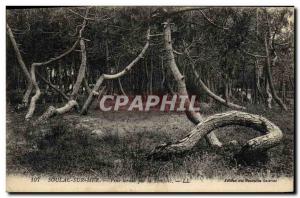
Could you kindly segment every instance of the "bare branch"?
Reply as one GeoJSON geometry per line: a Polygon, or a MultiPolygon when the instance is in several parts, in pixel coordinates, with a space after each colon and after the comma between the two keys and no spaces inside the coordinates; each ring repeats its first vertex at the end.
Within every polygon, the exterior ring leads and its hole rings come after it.
{"type": "Polygon", "coordinates": [[[227,27],[220,26],[218,25],[212,20],[208,17],[207,16],[200,8],[199,11],[208,22],[218,28],[225,30],[229,30],[229,28],[227,27]]]}
{"type": "Polygon", "coordinates": [[[37,76],[44,82],[47,84],[58,93],[67,101],[69,100],[69,97],[54,85],[40,74],[39,72],[36,72],[37,76]]]}
{"type": "Polygon", "coordinates": [[[132,67],[142,58],[149,46],[150,36],[150,29],[147,30],[147,35],[146,37],[147,41],[145,45],[139,55],[128,65],[121,71],[119,73],[113,74],[103,74],[105,80],[106,79],[115,79],[120,77],[124,75],[129,72],[132,67]]]}

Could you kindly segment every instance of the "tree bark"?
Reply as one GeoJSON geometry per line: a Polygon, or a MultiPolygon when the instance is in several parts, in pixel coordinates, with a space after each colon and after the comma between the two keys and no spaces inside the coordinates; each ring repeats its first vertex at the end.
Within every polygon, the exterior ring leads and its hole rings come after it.
{"type": "Polygon", "coordinates": [[[19,49],[15,39],[12,31],[8,24],[6,25],[7,29],[8,35],[12,44],[13,47],[16,54],[17,59],[20,66],[24,73],[28,84],[27,87],[26,91],[23,97],[22,102],[26,108],[28,106],[29,98],[30,95],[32,91],[33,87],[33,85],[30,74],[26,66],[19,49]]]}
{"type": "Polygon", "coordinates": [[[50,118],[56,115],[61,115],[70,111],[75,107],[78,107],[78,105],[77,101],[73,100],[69,100],[64,106],[60,108],[55,108],[54,106],[50,106],[33,124],[34,125],[40,124],[46,121],[50,118]]]}
{"type": "Polygon", "coordinates": [[[41,75],[41,74],[37,72],[35,73],[39,76],[37,77],[40,77],[42,81],[46,83],[50,87],[58,93],[67,101],[69,100],[69,97],[62,91],[56,87],[50,82],[41,75]]]}
{"type": "Polygon", "coordinates": [[[79,90],[81,86],[83,80],[85,76],[86,66],[86,52],[85,43],[83,39],[80,39],[81,57],[81,64],[78,73],[77,78],[75,84],[73,88],[73,90],[70,96],[71,100],[76,100],[78,93],[79,90]]]}
{"type": "Polygon", "coordinates": [[[86,52],[84,40],[81,37],[80,41],[81,53],[81,63],[75,84],[69,100],[63,107],[55,109],[53,106],[50,106],[46,112],[41,116],[38,119],[36,123],[36,124],[39,123],[43,122],[56,115],[60,115],[66,113],[70,111],[75,107],[77,107],[79,106],[76,100],[80,87],[85,76],[86,64],[86,52]]]}
{"type": "Polygon", "coordinates": [[[256,153],[264,152],[270,148],[274,147],[281,141],[283,136],[281,130],[274,124],[267,119],[259,115],[255,115],[243,112],[235,111],[231,111],[227,112],[213,115],[207,118],[199,124],[184,138],[174,143],[163,144],[157,147],[149,154],[148,158],[159,159],[165,159],[170,157],[171,155],[182,154],[189,151],[206,135],[210,133],[216,129],[221,128],[226,126],[235,125],[245,126],[257,130],[263,135],[249,140],[242,148],[239,155],[246,155],[256,153]]]}
{"type": "MultiPolygon", "coordinates": [[[[275,89],[273,82],[273,80],[271,72],[271,62],[270,58],[269,47],[267,37],[267,35],[265,35],[265,41],[266,59],[267,62],[266,67],[267,77],[269,84],[271,92],[272,95],[274,99],[279,106],[286,111],[287,109],[287,107],[286,106],[278,96],[275,89]]],[[[277,56],[275,50],[274,51],[275,56],[272,62],[273,63],[272,65],[274,66],[276,62],[277,56]]]]}
{"type": "MultiPolygon", "coordinates": [[[[38,100],[41,94],[41,92],[37,83],[35,75],[35,68],[40,66],[44,66],[49,64],[62,58],[69,54],[74,50],[77,45],[79,41],[83,41],[81,37],[82,37],[82,33],[86,25],[86,18],[84,20],[77,39],[71,48],[67,50],[67,51],[56,57],[44,62],[36,63],[32,63],[31,68],[31,76],[32,82],[36,91],[35,95],[32,97],[29,108],[28,112],[25,117],[26,120],[28,120],[32,117],[35,110],[37,100],[38,100]]],[[[87,9],[86,12],[86,16],[88,15],[88,10],[90,9],[87,9]]]]}
{"type": "Polygon", "coordinates": [[[263,94],[261,88],[260,77],[261,79],[262,74],[261,70],[260,70],[257,58],[255,58],[255,83],[256,97],[255,102],[258,103],[259,103],[260,99],[260,97],[263,97],[263,94]]]}
{"type": "Polygon", "coordinates": [[[81,111],[82,116],[83,115],[87,114],[88,109],[96,95],[99,95],[97,94],[98,92],[100,87],[104,80],[107,80],[116,79],[128,73],[132,68],[144,55],[149,46],[150,38],[150,27],[147,31],[147,35],[146,37],[147,41],[139,55],[128,65],[121,71],[115,74],[102,74],[98,79],[92,91],[89,95],[85,102],[83,107],[81,111]]]}
{"type": "Polygon", "coordinates": [[[194,74],[202,89],[207,93],[209,97],[213,98],[214,100],[227,107],[235,109],[246,109],[245,107],[229,102],[215,94],[207,87],[200,77],[200,76],[195,67],[195,63],[194,62],[187,52],[184,54],[186,54],[191,63],[192,69],[194,74]]]}
{"type": "Polygon", "coordinates": [[[272,100],[273,98],[271,93],[270,90],[269,82],[267,78],[265,80],[265,85],[266,99],[266,105],[268,109],[271,109],[272,107],[272,100]]]}
{"type": "Polygon", "coordinates": [[[82,115],[86,115],[90,106],[97,95],[99,95],[98,92],[99,89],[104,80],[104,75],[102,74],[98,79],[91,92],[90,93],[83,106],[80,113],[82,115]]]}
{"type": "Polygon", "coordinates": [[[92,90],[89,86],[88,80],[87,79],[87,75],[83,80],[85,90],[86,90],[88,94],[90,94],[92,90]]]}
{"type": "MultiPolygon", "coordinates": [[[[188,96],[188,92],[187,91],[184,77],[180,72],[175,61],[175,59],[173,51],[171,34],[170,19],[166,19],[168,20],[164,23],[164,37],[165,47],[168,63],[168,65],[177,83],[178,91],[179,94],[183,96],[188,96]]],[[[190,110],[190,100],[186,99],[188,100],[185,100],[185,105],[184,105],[186,110],[185,112],[189,120],[195,124],[196,124],[200,123],[203,119],[200,113],[193,111],[195,110],[190,110]]],[[[215,135],[216,134],[212,133],[207,135],[206,138],[209,144],[216,147],[220,147],[223,145],[222,144],[215,135]]]]}

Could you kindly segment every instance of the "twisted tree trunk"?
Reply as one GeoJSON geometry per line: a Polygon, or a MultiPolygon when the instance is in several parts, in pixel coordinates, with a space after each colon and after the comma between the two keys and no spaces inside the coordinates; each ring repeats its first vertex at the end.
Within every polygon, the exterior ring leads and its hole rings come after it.
{"type": "Polygon", "coordinates": [[[82,38],[82,33],[87,23],[86,19],[88,14],[89,9],[86,10],[86,11],[84,20],[77,39],[71,48],[67,50],[67,51],[56,57],[44,62],[36,63],[32,63],[31,68],[31,76],[32,82],[36,91],[35,95],[31,98],[31,101],[29,107],[28,112],[25,117],[26,120],[28,120],[32,117],[35,110],[37,100],[40,98],[41,93],[40,89],[36,80],[35,71],[36,67],[43,66],[47,65],[64,57],[72,52],[75,48],[79,42],[84,42],[82,38]]]}
{"type": "Polygon", "coordinates": [[[27,82],[28,83],[26,91],[23,97],[22,102],[25,108],[26,107],[28,106],[29,98],[29,97],[32,91],[33,87],[33,85],[30,74],[26,66],[19,49],[15,39],[12,31],[8,24],[6,25],[8,34],[9,37],[15,52],[17,57],[18,62],[25,75],[27,82]]]}
{"type": "Polygon", "coordinates": [[[73,100],[69,100],[64,106],[59,108],[55,108],[54,106],[50,106],[33,124],[34,125],[36,125],[42,123],[46,121],[50,118],[56,115],[61,115],[70,111],[75,107],[78,107],[78,105],[77,101],[73,100]]]}
{"type": "Polygon", "coordinates": [[[147,31],[146,38],[146,43],[143,48],[139,55],[128,65],[121,71],[115,74],[102,74],[98,79],[96,83],[88,97],[85,102],[83,107],[81,111],[82,116],[83,115],[87,114],[88,109],[95,97],[95,96],[99,95],[98,93],[99,89],[105,79],[106,80],[116,79],[128,73],[133,67],[144,55],[149,46],[150,38],[150,27],[147,31]]]}
{"type": "Polygon", "coordinates": [[[37,124],[43,122],[56,115],[60,115],[66,113],[79,106],[76,100],[79,90],[85,75],[86,65],[86,53],[85,44],[83,39],[80,39],[81,55],[81,63],[77,77],[77,79],[74,86],[73,85],[73,90],[70,96],[69,100],[64,106],[60,108],[56,108],[52,106],[49,107],[38,119],[34,124],[37,124]]]}
{"type": "MultiPolygon", "coordinates": [[[[170,20],[168,19],[164,24],[164,37],[165,47],[168,63],[168,65],[177,83],[178,91],[180,95],[184,96],[188,96],[188,92],[187,91],[184,77],[180,72],[175,61],[175,59],[173,51],[171,33],[170,20]]],[[[184,106],[186,110],[185,112],[189,120],[195,124],[199,124],[203,119],[200,113],[193,111],[195,110],[190,110],[190,101],[188,98],[185,102],[184,106]]],[[[220,147],[222,146],[222,144],[215,135],[216,134],[212,133],[206,136],[206,138],[209,144],[213,146],[220,147]]]]}
{"type": "Polygon", "coordinates": [[[250,140],[243,146],[240,152],[242,156],[258,153],[264,152],[269,149],[277,145],[281,140],[283,136],[281,130],[274,124],[264,117],[243,112],[235,111],[231,111],[229,112],[221,113],[210,116],[204,120],[199,124],[184,138],[174,143],[164,144],[158,146],[149,154],[148,158],[159,159],[164,159],[168,158],[172,155],[177,154],[181,154],[189,151],[206,135],[219,128],[232,125],[238,125],[248,127],[257,130],[263,135],[250,140]]]}

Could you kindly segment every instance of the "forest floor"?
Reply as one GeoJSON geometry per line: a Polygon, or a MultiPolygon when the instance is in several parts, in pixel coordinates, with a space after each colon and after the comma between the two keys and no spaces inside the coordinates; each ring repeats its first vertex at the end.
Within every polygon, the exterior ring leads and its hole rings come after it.
{"type": "MultiPolygon", "coordinates": [[[[238,164],[232,153],[225,150],[216,150],[209,147],[205,140],[201,140],[198,146],[185,156],[178,156],[166,161],[146,160],[145,156],[156,146],[162,143],[175,141],[185,136],[193,127],[184,114],[157,112],[102,112],[93,110],[86,116],[80,116],[74,112],[63,116],[52,118],[47,124],[43,124],[34,128],[24,121],[25,111],[17,112],[8,104],[7,109],[7,174],[13,174],[51,176],[59,175],[78,176],[94,176],[111,181],[145,181],[149,182],[158,181],[164,182],[176,180],[214,178],[212,179],[267,178],[286,176],[291,178],[294,174],[294,112],[292,108],[287,112],[283,112],[276,108],[266,111],[261,107],[248,106],[248,112],[263,115],[281,128],[284,134],[282,143],[276,147],[269,150],[268,154],[269,158],[266,162],[253,165],[238,164]]],[[[255,131],[244,127],[230,126],[215,131],[220,140],[225,143],[235,139],[241,144],[254,137],[260,135],[255,131]]],[[[227,111],[228,109],[218,107],[203,111],[204,116],[208,116],[214,113],[227,111]]]]}

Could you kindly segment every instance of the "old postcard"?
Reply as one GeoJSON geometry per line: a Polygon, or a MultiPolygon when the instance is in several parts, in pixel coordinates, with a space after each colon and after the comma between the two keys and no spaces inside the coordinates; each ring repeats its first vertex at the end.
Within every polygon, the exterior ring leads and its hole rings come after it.
{"type": "Polygon", "coordinates": [[[6,191],[12,192],[294,192],[295,135],[295,44],[294,7],[225,7],[127,6],[13,7],[7,6],[6,14],[6,191]]]}

